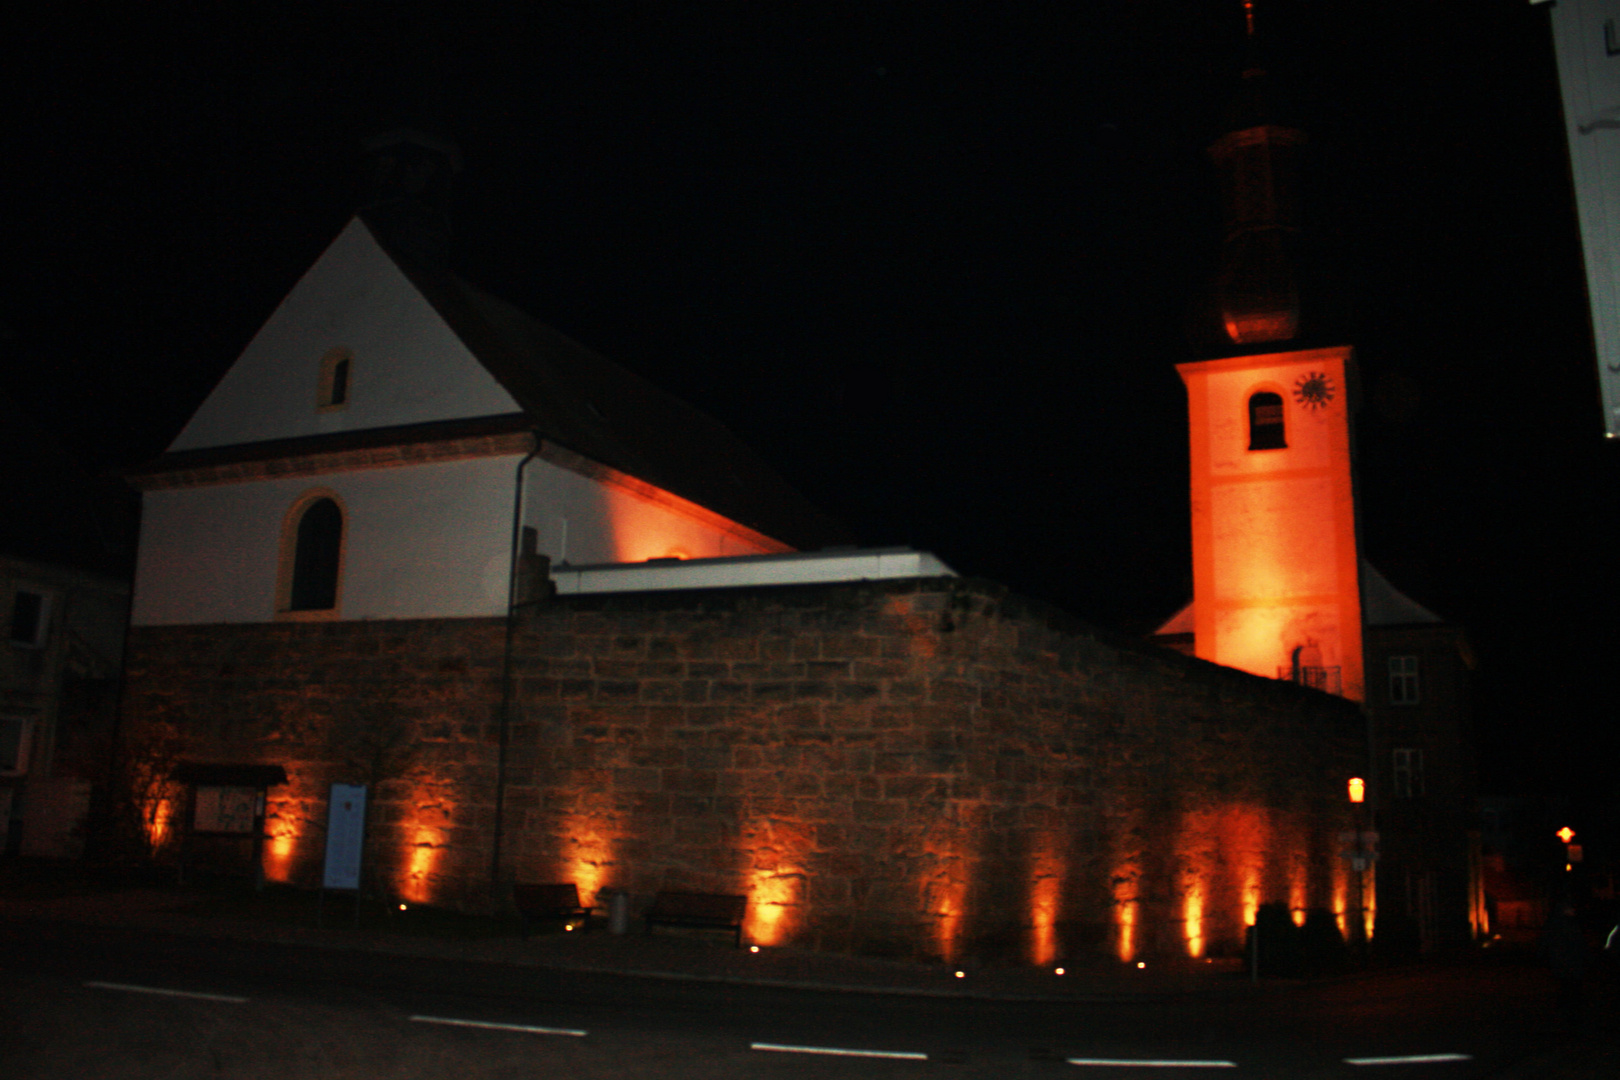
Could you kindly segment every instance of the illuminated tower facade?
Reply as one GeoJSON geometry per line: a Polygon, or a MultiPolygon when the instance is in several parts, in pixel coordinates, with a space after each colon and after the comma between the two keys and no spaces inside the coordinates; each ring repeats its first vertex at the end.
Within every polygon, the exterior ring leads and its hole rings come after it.
{"type": "Polygon", "coordinates": [[[1357,700],[1364,698],[1362,625],[1347,389],[1354,376],[1351,349],[1343,347],[1241,356],[1178,365],[1189,398],[1194,602],[1190,609],[1196,656],[1270,678],[1288,678],[1357,700]]]}
{"type": "Polygon", "coordinates": [[[1348,390],[1356,375],[1349,347],[1301,349],[1300,338],[1313,312],[1302,311],[1297,245],[1300,221],[1296,163],[1305,135],[1279,118],[1275,89],[1257,57],[1252,5],[1248,5],[1249,53],[1240,87],[1225,113],[1223,131],[1208,149],[1221,183],[1224,213],[1220,267],[1214,283],[1211,326],[1217,351],[1245,353],[1178,366],[1189,398],[1194,601],[1175,629],[1190,634],[1196,656],[1270,678],[1286,678],[1361,701],[1364,696],[1362,629],[1348,390]]]}

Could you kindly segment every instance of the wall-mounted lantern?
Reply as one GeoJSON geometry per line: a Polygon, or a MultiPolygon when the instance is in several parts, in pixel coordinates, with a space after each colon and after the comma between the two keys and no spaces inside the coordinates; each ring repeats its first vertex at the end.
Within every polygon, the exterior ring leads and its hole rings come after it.
{"type": "Polygon", "coordinates": [[[1365,780],[1356,776],[1348,780],[1348,796],[1351,803],[1359,804],[1364,802],[1365,794],[1365,780]]]}

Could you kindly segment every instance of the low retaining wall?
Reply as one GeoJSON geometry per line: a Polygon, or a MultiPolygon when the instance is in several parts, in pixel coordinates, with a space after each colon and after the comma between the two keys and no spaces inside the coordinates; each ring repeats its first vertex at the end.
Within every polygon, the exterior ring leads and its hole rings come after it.
{"type": "Polygon", "coordinates": [[[942,958],[1010,955],[1041,963],[1086,952],[1194,954],[1234,950],[1260,902],[1346,910],[1359,896],[1336,856],[1338,830],[1349,827],[1343,784],[1364,758],[1361,717],[1353,703],[1105,635],[981,581],[947,578],[834,585],[568,597],[522,614],[507,654],[503,620],[451,620],[135,628],[131,639],[125,722],[133,745],[188,759],[282,764],[292,781],[270,793],[265,868],[274,880],[318,884],[329,783],[372,784],[367,853],[370,888],[412,901],[487,907],[499,788],[503,879],[575,882],[588,901],[598,889],[625,888],[644,900],[661,888],[748,893],[752,939],[879,954],[942,958]],[[503,711],[507,717],[504,781],[498,776],[503,711]]]}

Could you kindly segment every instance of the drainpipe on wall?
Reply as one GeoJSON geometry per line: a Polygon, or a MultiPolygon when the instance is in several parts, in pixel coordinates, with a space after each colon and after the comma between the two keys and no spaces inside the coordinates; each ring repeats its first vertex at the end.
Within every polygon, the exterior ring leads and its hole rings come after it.
{"type": "Polygon", "coordinates": [[[498,902],[501,857],[504,823],[504,791],[506,779],[506,764],[512,704],[512,666],[518,602],[518,584],[523,522],[523,481],[526,468],[539,452],[542,443],[538,432],[532,432],[533,445],[516,470],[509,572],[509,583],[501,682],[501,700],[498,723],[499,730],[490,880],[490,894],[492,902],[498,902]]]}

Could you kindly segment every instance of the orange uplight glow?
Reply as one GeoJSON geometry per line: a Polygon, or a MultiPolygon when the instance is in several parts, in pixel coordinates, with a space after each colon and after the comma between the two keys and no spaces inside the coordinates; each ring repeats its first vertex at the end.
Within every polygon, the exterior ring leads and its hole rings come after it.
{"type": "Polygon", "coordinates": [[[1254,925],[1261,900],[1267,848],[1270,841],[1270,825],[1265,809],[1251,806],[1229,806],[1223,817],[1223,840],[1231,864],[1240,883],[1243,926],[1254,925]]]}
{"type": "Polygon", "coordinates": [[[935,900],[929,911],[934,918],[934,934],[936,947],[941,958],[948,964],[955,960],[959,949],[961,928],[964,920],[963,898],[965,891],[965,883],[953,881],[939,882],[940,887],[934,890],[935,900]]]}
{"type": "Polygon", "coordinates": [[[288,826],[282,826],[278,832],[270,836],[265,847],[265,864],[264,869],[267,880],[281,884],[290,883],[292,878],[292,866],[297,847],[298,835],[288,826]]]}
{"type": "Polygon", "coordinates": [[[587,814],[571,814],[563,820],[558,842],[561,853],[561,865],[558,869],[558,879],[574,883],[582,900],[590,902],[602,888],[606,887],[616,866],[615,847],[604,835],[604,830],[596,820],[587,814]]]}
{"type": "Polygon", "coordinates": [[[1138,901],[1140,881],[1140,866],[1133,862],[1127,862],[1115,868],[1112,875],[1114,902],[1114,920],[1117,934],[1116,954],[1122,962],[1129,963],[1135,958],[1138,948],[1138,901]]]}
{"type": "Polygon", "coordinates": [[[395,885],[399,895],[405,900],[416,903],[432,902],[438,871],[448,844],[447,833],[454,823],[455,804],[445,793],[448,785],[435,777],[421,777],[409,796],[406,816],[401,825],[402,859],[395,885]]]}
{"type": "Polygon", "coordinates": [[[745,860],[749,900],[744,931],[750,940],[766,946],[788,944],[799,930],[810,882],[805,867],[816,842],[815,827],[787,818],[762,816],[748,820],[740,835],[741,852],[745,860]]]}
{"type": "Polygon", "coordinates": [[[1373,871],[1370,869],[1361,873],[1362,881],[1363,911],[1363,928],[1365,936],[1368,941],[1373,940],[1376,917],[1377,904],[1376,891],[1376,882],[1373,871]]]}
{"type": "Polygon", "coordinates": [[[1132,900],[1116,904],[1115,912],[1118,929],[1118,945],[1117,954],[1122,962],[1130,963],[1135,956],[1137,947],[1136,936],[1137,902],[1132,900]]]}
{"type": "Polygon", "coordinates": [[[599,509],[604,521],[610,561],[624,563],[666,558],[690,558],[787,552],[793,549],[708,509],[632,476],[596,466],[592,473],[602,486],[598,489],[599,509]]]}
{"type": "Polygon", "coordinates": [[[173,799],[157,799],[150,805],[145,814],[144,827],[150,850],[155,853],[163,848],[172,838],[175,809],[173,799]]]}
{"type": "Polygon", "coordinates": [[[1347,937],[1349,933],[1348,910],[1348,883],[1345,863],[1337,860],[1333,869],[1331,906],[1340,934],[1347,937]]]}
{"type": "Polygon", "coordinates": [[[1187,955],[1192,958],[1199,958],[1204,954],[1205,942],[1203,923],[1204,899],[1202,884],[1199,883],[1188,890],[1185,900],[1185,930],[1187,955]]]}
{"type": "Polygon", "coordinates": [[[767,946],[780,944],[788,939],[793,929],[794,916],[801,908],[805,875],[796,867],[779,866],[773,870],[760,870],[755,872],[752,879],[748,909],[748,921],[745,931],[750,940],[767,946]]]}
{"type": "Polygon", "coordinates": [[[1038,966],[1049,966],[1057,957],[1059,950],[1056,926],[1061,905],[1061,886],[1066,864],[1054,852],[1034,856],[1032,868],[1033,875],[1030,892],[1030,913],[1031,923],[1030,962],[1038,966]]]}
{"type": "Polygon", "coordinates": [[[1348,784],[1348,796],[1350,802],[1358,804],[1364,802],[1365,794],[1365,783],[1364,779],[1357,777],[1349,779],[1348,784]]]}
{"type": "Polygon", "coordinates": [[[432,897],[431,879],[437,867],[444,850],[443,838],[437,830],[426,828],[419,828],[413,831],[411,839],[407,846],[407,855],[404,874],[398,883],[400,895],[414,903],[428,903],[432,897]]]}
{"type": "Polygon", "coordinates": [[[1208,947],[1208,922],[1211,909],[1218,909],[1222,875],[1221,871],[1222,843],[1219,814],[1206,809],[1193,809],[1182,813],[1175,841],[1177,872],[1176,887],[1182,898],[1183,934],[1187,956],[1195,958],[1202,956],[1208,947]]]}
{"type": "Polygon", "coordinates": [[[1289,854],[1288,875],[1288,902],[1296,924],[1303,927],[1310,904],[1310,859],[1306,837],[1311,829],[1296,819],[1291,821],[1289,829],[1293,843],[1289,854]]]}

